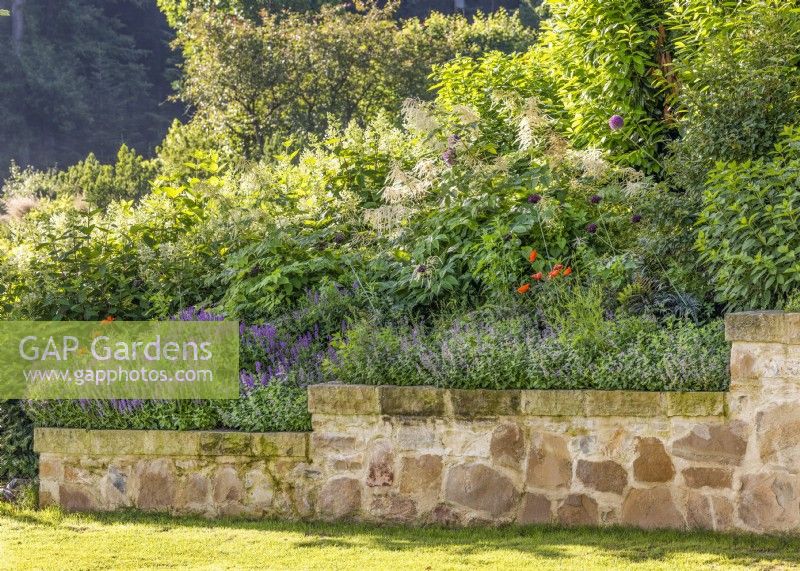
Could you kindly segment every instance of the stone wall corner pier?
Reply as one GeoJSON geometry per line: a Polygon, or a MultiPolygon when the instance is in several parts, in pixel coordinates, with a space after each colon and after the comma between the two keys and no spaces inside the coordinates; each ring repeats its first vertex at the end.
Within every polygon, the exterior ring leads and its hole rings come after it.
{"type": "Polygon", "coordinates": [[[216,516],[228,515],[449,525],[558,523],[566,525],[629,525],[644,528],[693,528],[763,532],[800,531],[800,314],[777,312],[747,312],[726,317],[726,337],[731,343],[731,384],[729,392],[689,393],[612,391],[452,390],[423,387],[321,385],[309,387],[312,433],[255,434],[226,432],[95,431],[37,428],[34,445],[40,454],[40,504],[58,504],[72,510],[112,510],[125,507],[216,516]]]}

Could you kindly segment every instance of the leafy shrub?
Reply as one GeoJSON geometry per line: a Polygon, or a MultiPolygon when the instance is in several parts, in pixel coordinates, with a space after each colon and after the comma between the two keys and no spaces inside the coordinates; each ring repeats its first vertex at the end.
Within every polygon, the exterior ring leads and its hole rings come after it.
{"type": "Polygon", "coordinates": [[[0,483],[15,478],[35,478],[37,462],[36,457],[33,451],[33,428],[22,407],[18,401],[0,401],[0,483]]]}
{"type": "Polygon", "coordinates": [[[784,126],[797,122],[800,106],[797,95],[800,90],[800,74],[796,73],[799,59],[796,48],[800,38],[800,14],[789,2],[749,2],[737,9],[717,7],[701,15],[694,12],[682,15],[684,34],[692,36],[688,16],[708,20],[705,25],[713,27],[699,46],[682,50],[675,66],[682,82],[679,96],[681,137],[671,145],[672,154],[667,164],[673,185],[699,194],[707,174],[717,161],[739,161],[767,155],[777,141],[784,126]]]}
{"type": "Polygon", "coordinates": [[[194,11],[179,32],[177,43],[183,50],[185,61],[181,97],[197,110],[195,118],[226,145],[249,158],[260,158],[274,133],[322,134],[332,124],[347,125],[352,119],[364,123],[383,111],[396,111],[405,97],[428,98],[430,68],[460,54],[473,54],[494,49],[525,49],[533,40],[533,32],[504,11],[477,18],[471,23],[461,16],[434,16],[423,22],[413,19],[399,23],[393,18],[395,5],[390,4],[382,8],[370,2],[368,9],[352,11],[342,6],[324,6],[317,12],[265,13],[259,23],[232,17],[220,11],[194,11]]]}
{"type": "Polygon", "coordinates": [[[751,161],[720,163],[709,174],[703,209],[698,221],[697,249],[700,253],[700,262],[711,279],[716,293],[715,298],[729,309],[760,309],[781,308],[789,296],[800,284],[800,237],[797,232],[797,221],[800,214],[800,199],[797,192],[797,177],[800,170],[800,130],[788,127],[783,134],[783,140],[777,144],[771,157],[751,161]]]}

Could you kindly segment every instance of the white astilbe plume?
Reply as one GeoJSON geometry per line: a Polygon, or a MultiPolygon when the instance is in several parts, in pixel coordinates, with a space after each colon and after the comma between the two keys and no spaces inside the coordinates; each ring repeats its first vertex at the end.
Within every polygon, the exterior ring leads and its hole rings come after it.
{"type": "Polygon", "coordinates": [[[410,174],[402,170],[398,165],[394,165],[387,177],[386,185],[381,192],[383,200],[388,204],[403,204],[417,201],[429,191],[435,179],[442,172],[437,162],[431,159],[422,159],[415,165],[410,174]]]}
{"type": "Polygon", "coordinates": [[[364,221],[379,233],[383,234],[395,229],[407,218],[411,210],[405,206],[398,204],[391,204],[372,209],[365,210],[363,215],[364,221]]]}
{"type": "Polygon", "coordinates": [[[549,126],[549,121],[546,115],[542,113],[537,101],[533,99],[529,99],[525,101],[519,121],[517,137],[520,150],[529,150],[538,144],[537,140],[543,129],[549,126]]]}
{"type": "Polygon", "coordinates": [[[622,178],[625,183],[624,190],[625,195],[629,197],[643,193],[649,186],[649,181],[642,172],[632,168],[628,167],[622,170],[622,178]]]}
{"type": "Polygon", "coordinates": [[[461,104],[455,106],[453,109],[453,113],[457,116],[460,124],[463,125],[468,125],[478,123],[481,118],[479,113],[471,106],[461,104]]]}
{"type": "Polygon", "coordinates": [[[583,176],[592,179],[598,179],[603,177],[608,171],[610,167],[609,163],[603,158],[603,152],[599,149],[586,149],[584,150],[572,150],[567,153],[568,158],[575,163],[577,167],[581,169],[583,176]]]}
{"type": "Polygon", "coordinates": [[[9,217],[15,219],[22,219],[38,205],[38,202],[35,198],[23,196],[9,198],[4,205],[9,217]]]}
{"type": "Polygon", "coordinates": [[[422,101],[409,98],[404,101],[401,110],[403,118],[403,124],[407,130],[428,134],[437,129],[439,125],[436,119],[431,112],[429,105],[422,101]]]}

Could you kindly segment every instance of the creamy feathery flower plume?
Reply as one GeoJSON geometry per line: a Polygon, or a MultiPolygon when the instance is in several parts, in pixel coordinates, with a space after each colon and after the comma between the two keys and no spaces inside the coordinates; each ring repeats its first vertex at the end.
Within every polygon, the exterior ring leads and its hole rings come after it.
{"type": "Polygon", "coordinates": [[[11,197],[6,201],[5,206],[6,211],[9,217],[13,219],[21,219],[37,207],[38,203],[37,199],[30,197],[21,196],[17,197],[11,197]]]}
{"type": "Polygon", "coordinates": [[[583,176],[592,179],[598,179],[603,177],[608,171],[610,167],[609,163],[603,158],[603,152],[599,149],[585,149],[583,150],[577,150],[568,151],[567,157],[576,164],[577,167],[581,169],[583,176]]]}
{"type": "Polygon", "coordinates": [[[409,130],[424,133],[430,133],[439,127],[438,121],[431,112],[429,104],[417,99],[409,98],[404,101],[401,110],[404,127],[409,130]]]}
{"type": "Polygon", "coordinates": [[[453,112],[458,118],[460,125],[470,125],[479,122],[481,118],[480,114],[472,107],[464,104],[460,104],[453,107],[453,112]]]}
{"type": "Polygon", "coordinates": [[[378,232],[382,234],[388,232],[397,228],[401,222],[407,218],[411,210],[405,206],[401,205],[386,205],[371,209],[365,210],[363,216],[365,222],[378,232]]]}
{"type": "Polygon", "coordinates": [[[537,101],[532,98],[528,98],[524,103],[518,125],[518,131],[517,136],[519,148],[524,151],[536,146],[538,136],[544,128],[548,127],[550,122],[546,115],[542,112],[537,101]]]}

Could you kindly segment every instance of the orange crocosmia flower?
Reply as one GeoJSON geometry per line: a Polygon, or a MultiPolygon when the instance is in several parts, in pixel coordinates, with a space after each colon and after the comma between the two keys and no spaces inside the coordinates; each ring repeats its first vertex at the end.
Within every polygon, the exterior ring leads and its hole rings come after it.
{"type": "Polygon", "coordinates": [[[532,264],[537,258],[538,254],[536,250],[532,250],[530,253],[529,258],[529,260],[532,264]]]}
{"type": "Polygon", "coordinates": [[[557,264],[553,267],[552,271],[557,272],[561,271],[564,267],[563,264],[557,264]]]}
{"type": "Polygon", "coordinates": [[[113,316],[109,315],[100,322],[103,324],[108,324],[114,321],[115,319],[113,316]]]}
{"type": "Polygon", "coordinates": [[[536,281],[540,281],[542,278],[542,272],[538,272],[536,273],[531,275],[531,278],[536,281]]]}
{"type": "Polygon", "coordinates": [[[559,275],[559,270],[555,270],[555,269],[551,271],[548,274],[549,279],[553,279],[559,275]]]}
{"type": "Polygon", "coordinates": [[[527,283],[517,288],[517,292],[521,294],[524,294],[528,292],[531,286],[529,283],[527,283]]]}
{"type": "Polygon", "coordinates": [[[572,269],[571,267],[567,267],[563,272],[562,274],[563,276],[567,276],[571,274],[572,273],[572,269]]]}

